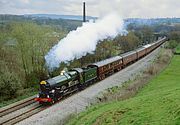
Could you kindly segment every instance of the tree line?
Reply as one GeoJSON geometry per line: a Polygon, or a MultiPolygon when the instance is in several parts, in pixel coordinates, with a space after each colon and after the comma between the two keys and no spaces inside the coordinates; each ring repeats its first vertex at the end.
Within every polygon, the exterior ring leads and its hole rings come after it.
{"type": "Polygon", "coordinates": [[[36,87],[38,85],[36,85],[39,80],[47,77],[47,72],[44,66],[44,56],[52,46],[58,42],[58,40],[64,37],[66,33],[57,30],[49,26],[41,26],[34,23],[16,22],[12,23],[9,23],[5,25],[1,25],[0,32],[0,90],[1,100],[8,99],[14,97],[11,95],[17,96],[23,94],[23,90],[27,89],[28,88],[36,87]]]}

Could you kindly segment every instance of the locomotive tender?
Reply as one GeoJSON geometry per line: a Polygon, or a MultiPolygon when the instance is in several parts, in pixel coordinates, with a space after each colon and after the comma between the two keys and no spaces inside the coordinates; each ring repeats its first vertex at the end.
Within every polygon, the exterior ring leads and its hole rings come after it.
{"type": "Polygon", "coordinates": [[[45,103],[47,102],[52,104],[57,101],[61,99],[63,97],[74,92],[75,91],[83,89],[87,86],[97,81],[104,79],[110,75],[121,70],[123,68],[140,59],[150,53],[166,41],[167,39],[168,38],[164,37],[153,43],[144,46],[137,49],[136,50],[125,53],[118,56],[112,57],[108,59],[95,63],[91,64],[84,68],[75,68],[70,70],[66,72],[62,70],[61,74],[55,77],[40,82],[40,91],[37,97],[37,98],[34,99],[40,103],[45,103]]]}

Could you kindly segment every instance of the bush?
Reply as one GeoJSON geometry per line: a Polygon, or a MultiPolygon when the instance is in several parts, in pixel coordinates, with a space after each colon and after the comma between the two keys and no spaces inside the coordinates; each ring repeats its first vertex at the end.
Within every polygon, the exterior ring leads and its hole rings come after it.
{"type": "Polygon", "coordinates": [[[180,43],[180,31],[172,31],[171,33],[170,31],[169,37],[171,40],[175,40],[180,43]]]}
{"type": "Polygon", "coordinates": [[[175,50],[177,54],[180,54],[180,42],[179,44],[176,48],[176,50],[175,50]]]}
{"type": "Polygon", "coordinates": [[[45,72],[41,71],[33,71],[29,73],[26,77],[26,83],[27,83],[25,87],[26,88],[38,88],[39,86],[39,82],[44,79],[47,79],[47,74],[45,72]]]}
{"type": "Polygon", "coordinates": [[[17,97],[18,95],[18,90],[21,90],[22,88],[22,84],[19,79],[17,75],[14,73],[9,71],[7,67],[3,61],[0,61],[0,67],[1,65],[0,70],[0,93],[1,97],[0,100],[6,100],[17,97]]]}
{"type": "Polygon", "coordinates": [[[173,49],[177,47],[178,46],[178,42],[175,40],[170,40],[167,45],[166,48],[173,49]]]}

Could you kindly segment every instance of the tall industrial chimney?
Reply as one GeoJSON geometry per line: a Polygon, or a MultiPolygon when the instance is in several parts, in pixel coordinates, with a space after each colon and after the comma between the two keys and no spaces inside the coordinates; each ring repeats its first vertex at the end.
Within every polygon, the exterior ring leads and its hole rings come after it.
{"type": "Polygon", "coordinates": [[[86,7],[85,9],[86,5],[85,7],[85,2],[83,2],[83,22],[86,22],[86,7]]]}

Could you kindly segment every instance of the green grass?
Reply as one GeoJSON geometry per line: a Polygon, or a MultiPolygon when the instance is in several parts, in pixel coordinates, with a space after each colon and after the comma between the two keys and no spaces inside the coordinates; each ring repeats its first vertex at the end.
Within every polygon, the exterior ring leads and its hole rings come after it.
{"type": "Polygon", "coordinates": [[[176,48],[175,52],[176,50],[176,53],[180,54],[180,43],[176,48]]]}
{"type": "Polygon", "coordinates": [[[76,118],[72,119],[69,123],[71,125],[106,125],[106,124],[111,125],[121,124],[124,125],[179,125],[180,123],[180,56],[179,55],[175,56],[174,56],[169,66],[158,76],[151,80],[149,84],[142,89],[135,97],[122,101],[116,101],[109,103],[99,104],[91,107],[86,111],[79,114],[76,118]]]}

